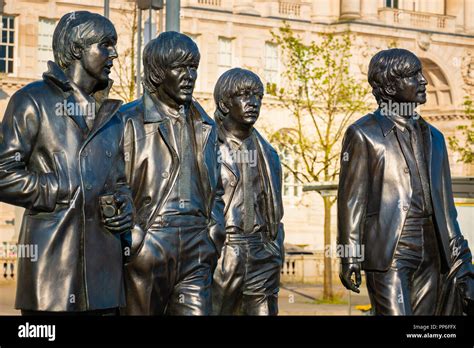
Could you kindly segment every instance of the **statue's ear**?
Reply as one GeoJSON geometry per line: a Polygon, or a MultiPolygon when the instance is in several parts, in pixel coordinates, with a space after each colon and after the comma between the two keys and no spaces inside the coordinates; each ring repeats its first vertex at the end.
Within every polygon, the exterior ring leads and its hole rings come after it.
{"type": "Polygon", "coordinates": [[[82,46],[77,43],[72,43],[71,46],[71,51],[75,59],[81,59],[82,55],[82,50],[83,50],[82,46]]]}
{"type": "Polygon", "coordinates": [[[225,103],[221,100],[220,102],[219,100],[219,109],[225,114],[227,114],[229,111],[229,109],[225,103]]]}

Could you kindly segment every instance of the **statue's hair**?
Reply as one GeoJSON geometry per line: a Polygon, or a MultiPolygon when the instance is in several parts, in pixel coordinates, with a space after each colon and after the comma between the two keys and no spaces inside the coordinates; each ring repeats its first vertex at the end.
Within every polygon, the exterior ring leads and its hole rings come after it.
{"type": "Polygon", "coordinates": [[[116,41],[117,36],[115,28],[111,21],[105,17],[99,14],[86,11],[78,11],[65,14],[60,20],[54,31],[52,45],[55,62],[64,70],[75,60],[79,59],[76,53],[77,48],[84,49],[92,44],[100,42],[106,38],[111,37],[116,41]]]}
{"type": "Polygon", "coordinates": [[[150,92],[155,92],[162,82],[165,75],[165,71],[173,66],[181,64],[191,64],[199,66],[200,56],[199,50],[195,42],[189,37],[180,33],[172,31],[168,31],[162,33],[156,38],[148,42],[144,49],[143,55],[144,77],[143,84],[145,89],[150,92]]]}
{"type": "Polygon", "coordinates": [[[405,49],[394,48],[392,49],[383,50],[374,55],[370,61],[368,73],[368,81],[372,87],[372,92],[376,99],[378,104],[389,101],[393,98],[385,92],[385,88],[394,84],[397,79],[407,77],[415,73],[422,67],[421,62],[415,54],[405,49]]]}
{"type": "Polygon", "coordinates": [[[225,72],[221,75],[216,83],[214,90],[214,99],[216,106],[215,117],[217,121],[222,121],[227,115],[227,113],[219,107],[221,102],[225,105],[229,105],[230,99],[242,91],[248,89],[259,95],[263,96],[264,92],[264,87],[262,82],[258,75],[249,70],[238,68],[234,68],[225,72]]]}

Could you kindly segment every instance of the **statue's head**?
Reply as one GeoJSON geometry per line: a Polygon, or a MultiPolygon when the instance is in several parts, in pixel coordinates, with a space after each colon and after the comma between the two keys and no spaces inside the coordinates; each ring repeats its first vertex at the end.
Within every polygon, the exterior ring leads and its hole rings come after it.
{"type": "Polygon", "coordinates": [[[196,44],[190,37],[177,32],[170,31],[161,33],[157,38],[152,40],[145,46],[143,54],[144,78],[143,85],[148,92],[156,94],[160,98],[169,98],[179,105],[189,104],[192,99],[192,95],[197,77],[197,71],[200,59],[200,54],[196,44]]]}
{"type": "Polygon", "coordinates": [[[381,51],[376,54],[370,61],[368,75],[368,80],[373,89],[372,92],[376,99],[379,105],[390,102],[401,103],[411,103],[415,105],[426,103],[426,89],[427,81],[422,72],[422,64],[416,55],[407,50],[395,48],[381,51]]]}
{"type": "Polygon", "coordinates": [[[115,46],[117,42],[117,34],[112,22],[103,16],[98,14],[85,11],[78,11],[64,15],[60,20],[54,31],[53,38],[53,51],[55,61],[64,71],[73,64],[79,63],[83,71],[99,82],[97,83],[107,83],[113,65],[112,60],[118,57],[115,46]]]}
{"type": "Polygon", "coordinates": [[[253,126],[259,117],[264,91],[263,83],[257,75],[249,70],[238,68],[234,68],[227,71],[220,76],[215,86],[214,93],[214,98],[216,106],[216,118],[223,123],[227,119],[233,123],[242,125],[253,126]]]}

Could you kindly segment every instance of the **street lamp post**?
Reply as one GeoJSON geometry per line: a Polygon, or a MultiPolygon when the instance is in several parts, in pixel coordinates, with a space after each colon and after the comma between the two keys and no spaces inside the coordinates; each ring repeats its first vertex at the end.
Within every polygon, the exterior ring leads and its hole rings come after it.
{"type": "Polygon", "coordinates": [[[166,31],[174,31],[179,32],[180,30],[180,0],[167,0],[166,3],[166,31]]]}
{"type": "MultiPolygon", "coordinates": [[[[137,0],[138,13],[137,24],[137,61],[136,88],[137,94],[136,92],[137,100],[141,95],[141,53],[142,49],[141,45],[142,37],[142,10],[149,10],[149,38],[152,39],[152,10],[163,10],[163,0],[137,0]]],[[[168,2],[174,2],[173,0],[168,2]]]]}

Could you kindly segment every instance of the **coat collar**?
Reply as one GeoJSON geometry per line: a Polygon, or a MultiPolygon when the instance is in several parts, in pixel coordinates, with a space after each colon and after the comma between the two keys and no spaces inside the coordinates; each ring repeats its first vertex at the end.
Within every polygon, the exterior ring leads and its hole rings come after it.
{"type": "MultiPolygon", "coordinates": [[[[164,115],[170,115],[175,117],[179,115],[175,110],[169,107],[159,99],[153,96],[147,91],[145,91],[143,96],[144,114],[144,122],[147,123],[162,122],[164,119],[164,115]]],[[[212,120],[205,112],[196,100],[193,98],[191,105],[191,114],[198,115],[199,120],[208,125],[212,125],[214,123],[212,120]]]]}
{"type": "MultiPolygon", "coordinates": [[[[92,95],[97,105],[97,108],[93,128],[90,130],[88,138],[89,139],[113,117],[118,110],[122,103],[122,101],[114,99],[108,99],[107,97],[114,80],[109,79],[108,85],[105,89],[96,92],[92,95]]],[[[44,80],[51,83],[62,91],[66,100],[74,103],[75,99],[74,96],[73,85],[62,69],[55,63],[51,61],[48,61],[48,71],[42,74],[44,80]]],[[[69,114],[69,115],[83,131],[86,131],[84,121],[82,116],[80,116],[69,114]]]]}
{"type": "MultiPolygon", "coordinates": [[[[57,87],[64,93],[68,94],[73,92],[73,87],[70,80],[61,68],[54,62],[48,61],[47,65],[49,70],[43,73],[43,79],[50,82],[57,87]]],[[[108,85],[103,89],[95,92],[92,96],[97,104],[98,107],[100,107],[104,101],[108,99],[108,95],[111,88],[113,84],[113,80],[109,79],[108,85]]]]}
{"type": "MultiPolygon", "coordinates": [[[[396,127],[403,131],[405,131],[404,120],[399,120],[399,122],[393,119],[396,117],[401,117],[396,115],[392,116],[388,116],[384,114],[380,107],[373,114],[375,118],[379,124],[382,130],[384,136],[386,136],[396,127]]],[[[427,127],[426,121],[417,113],[416,114],[421,127],[427,127]]]]}

